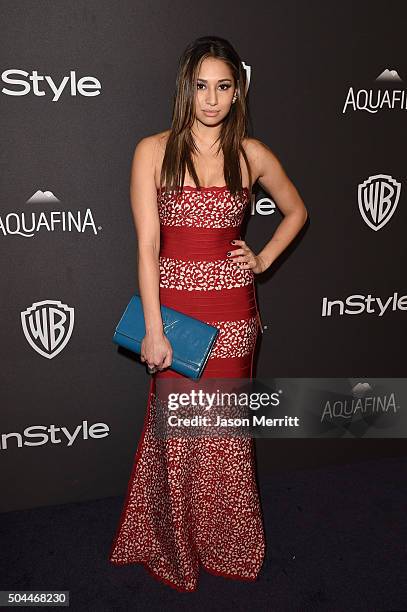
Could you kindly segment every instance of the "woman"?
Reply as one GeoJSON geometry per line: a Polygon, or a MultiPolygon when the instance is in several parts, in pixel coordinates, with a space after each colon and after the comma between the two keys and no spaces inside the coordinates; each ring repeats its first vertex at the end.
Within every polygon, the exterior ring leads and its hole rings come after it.
{"type": "Polygon", "coordinates": [[[138,276],[146,328],[140,355],[152,374],[146,417],[117,531],[108,558],[114,564],[142,563],[153,576],[180,591],[196,590],[200,564],[213,574],[244,580],[256,580],[264,559],[265,541],[254,463],[254,445],[252,438],[192,437],[159,439],[153,432],[157,417],[155,386],[157,378],[183,378],[171,369],[172,348],[163,331],[160,304],[174,308],[218,327],[220,331],[201,378],[251,378],[254,350],[261,323],[255,299],[254,276],[263,273],[293,239],[305,222],[307,213],[301,198],[271,150],[259,141],[247,137],[246,75],[241,60],[229,42],[219,37],[202,37],[190,44],[181,57],[178,70],[171,130],[141,139],[135,150],[131,178],[131,201],[138,241],[138,276]],[[248,207],[252,185],[257,181],[274,197],[284,217],[273,237],[257,255],[240,236],[241,223],[248,207]]]}

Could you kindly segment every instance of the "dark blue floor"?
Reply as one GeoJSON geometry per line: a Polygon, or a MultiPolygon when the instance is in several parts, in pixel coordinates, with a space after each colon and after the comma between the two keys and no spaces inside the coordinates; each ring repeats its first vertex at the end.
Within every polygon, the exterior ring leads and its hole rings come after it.
{"type": "Polygon", "coordinates": [[[0,514],[0,590],[57,589],[70,590],[71,610],[110,611],[149,610],[273,610],[382,611],[407,609],[407,459],[391,458],[309,470],[276,472],[268,483],[260,483],[263,511],[266,523],[267,554],[261,574],[256,583],[246,583],[214,576],[201,571],[198,592],[180,593],[152,578],[141,565],[113,567],[107,557],[122,506],[123,498],[111,498],[95,501],[0,514]]]}

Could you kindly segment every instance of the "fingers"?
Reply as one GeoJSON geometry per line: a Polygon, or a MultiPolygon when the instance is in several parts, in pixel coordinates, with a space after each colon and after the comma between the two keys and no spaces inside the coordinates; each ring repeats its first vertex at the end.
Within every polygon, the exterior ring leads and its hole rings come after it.
{"type": "Polygon", "coordinates": [[[160,369],[164,369],[170,366],[172,362],[172,356],[168,354],[167,354],[166,358],[163,361],[161,367],[160,365],[160,369]]]}
{"type": "Polygon", "coordinates": [[[229,251],[230,253],[229,257],[233,258],[234,256],[241,255],[245,253],[247,249],[241,248],[240,249],[232,250],[234,251],[229,251]]]}
{"type": "Polygon", "coordinates": [[[145,357],[141,360],[146,362],[147,369],[149,373],[152,373],[156,371],[161,370],[160,371],[170,366],[172,362],[172,354],[171,352],[166,354],[166,355],[162,361],[158,363],[150,362],[146,361],[146,360],[145,357]]]}
{"type": "Polygon", "coordinates": [[[240,241],[234,240],[241,244],[241,248],[230,251],[228,255],[229,258],[240,267],[251,268],[256,267],[256,259],[254,254],[252,250],[246,245],[245,241],[239,240],[240,241]]]}
{"type": "Polygon", "coordinates": [[[237,263],[243,261],[244,261],[244,257],[245,257],[250,253],[250,249],[247,247],[243,248],[242,248],[231,251],[228,252],[228,258],[234,262],[237,263]]]}

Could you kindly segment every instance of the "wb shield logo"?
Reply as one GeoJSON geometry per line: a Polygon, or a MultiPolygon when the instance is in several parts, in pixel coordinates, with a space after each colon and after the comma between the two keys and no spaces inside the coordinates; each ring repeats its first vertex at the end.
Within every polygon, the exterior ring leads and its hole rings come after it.
{"type": "Polygon", "coordinates": [[[360,213],[368,226],[377,231],[388,223],[395,211],[399,200],[401,188],[401,183],[398,182],[389,175],[379,174],[371,177],[361,184],[358,185],[358,200],[360,213]]]}
{"type": "Polygon", "coordinates": [[[59,301],[49,300],[34,303],[25,311],[21,312],[21,320],[24,333],[27,340],[34,350],[44,357],[51,359],[61,352],[71,337],[74,323],[74,309],[67,306],[59,301]]]}

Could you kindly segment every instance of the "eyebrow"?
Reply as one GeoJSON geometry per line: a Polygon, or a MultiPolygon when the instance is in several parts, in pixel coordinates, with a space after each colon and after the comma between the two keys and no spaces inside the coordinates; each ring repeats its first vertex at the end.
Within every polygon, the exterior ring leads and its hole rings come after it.
{"type": "MultiPolygon", "coordinates": [[[[229,81],[231,82],[231,79],[229,78],[225,78],[223,79],[219,79],[218,82],[229,81]]],[[[206,80],[198,77],[198,79],[196,80],[202,81],[206,83],[209,81],[206,80]]]]}

